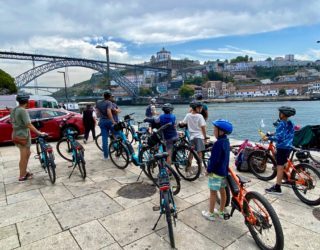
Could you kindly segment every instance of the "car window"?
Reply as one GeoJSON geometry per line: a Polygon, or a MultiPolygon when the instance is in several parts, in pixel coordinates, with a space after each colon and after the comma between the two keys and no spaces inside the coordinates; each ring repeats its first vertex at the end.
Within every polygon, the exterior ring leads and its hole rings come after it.
{"type": "Polygon", "coordinates": [[[28,112],[31,120],[32,119],[39,119],[40,117],[40,111],[29,111],[28,109],[28,112]]]}
{"type": "Polygon", "coordinates": [[[50,110],[42,110],[41,113],[41,118],[50,118],[54,117],[61,116],[61,113],[62,113],[63,116],[64,114],[64,113],[58,111],[50,110]]]}

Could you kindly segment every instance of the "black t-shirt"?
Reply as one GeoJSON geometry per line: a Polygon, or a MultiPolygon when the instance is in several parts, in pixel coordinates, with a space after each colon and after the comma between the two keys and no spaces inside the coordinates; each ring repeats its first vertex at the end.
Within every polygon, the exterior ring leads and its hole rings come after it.
{"type": "Polygon", "coordinates": [[[109,119],[107,114],[107,110],[110,109],[111,111],[112,107],[112,102],[108,100],[105,100],[98,102],[96,107],[99,113],[99,117],[102,119],[109,119]]]}

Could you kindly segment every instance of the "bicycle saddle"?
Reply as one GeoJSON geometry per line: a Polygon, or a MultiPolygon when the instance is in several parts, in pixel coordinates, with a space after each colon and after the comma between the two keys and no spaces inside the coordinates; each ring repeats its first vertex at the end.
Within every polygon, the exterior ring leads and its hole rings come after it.
{"type": "Polygon", "coordinates": [[[246,178],[246,177],[238,175],[236,176],[239,178],[239,182],[242,184],[245,184],[251,182],[251,180],[246,178]]]}
{"type": "Polygon", "coordinates": [[[169,154],[166,152],[162,152],[164,153],[158,153],[154,155],[154,158],[157,160],[164,159],[162,158],[167,158],[169,154]]]}
{"type": "Polygon", "coordinates": [[[38,135],[39,138],[46,138],[50,136],[47,134],[43,134],[45,135],[38,135]]]}

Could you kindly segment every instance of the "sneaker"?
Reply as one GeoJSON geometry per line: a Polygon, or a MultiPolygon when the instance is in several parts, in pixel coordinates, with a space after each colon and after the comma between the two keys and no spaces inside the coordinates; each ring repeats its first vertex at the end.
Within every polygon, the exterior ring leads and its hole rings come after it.
{"type": "Polygon", "coordinates": [[[220,212],[219,210],[215,208],[214,210],[214,214],[216,218],[223,219],[224,219],[224,215],[225,213],[224,212],[220,212]]]}
{"type": "Polygon", "coordinates": [[[83,143],[86,144],[87,142],[86,138],[85,140],[84,138],[83,143]]]}
{"type": "Polygon", "coordinates": [[[214,221],[215,220],[215,216],[214,213],[210,213],[209,211],[202,211],[202,216],[206,218],[207,220],[214,221]]]}
{"type": "Polygon", "coordinates": [[[271,194],[278,195],[282,195],[281,187],[279,186],[273,185],[271,188],[265,189],[266,193],[271,194]]]}
{"type": "Polygon", "coordinates": [[[101,159],[100,157],[100,160],[105,161],[109,161],[109,158],[102,157],[101,159]]]}

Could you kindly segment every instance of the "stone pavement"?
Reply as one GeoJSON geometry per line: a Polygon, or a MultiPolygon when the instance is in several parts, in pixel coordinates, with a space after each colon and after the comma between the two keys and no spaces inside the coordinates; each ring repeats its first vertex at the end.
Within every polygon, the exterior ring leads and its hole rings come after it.
{"type": "MultiPolygon", "coordinates": [[[[57,184],[51,185],[48,176],[41,168],[38,160],[34,159],[35,149],[33,144],[29,167],[34,174],[34,179],[21,183],[17,182],[19,157],[18,149],[13,146],[0,146],[0,249],[109,249],[113,250],[124,249],[171,249],[168,240],[165,219],[161,220],[155,232],[151,230],[160,213],[152,211],[153,206],[158,204],[158,193],[146,198],[138,199],[129,199],[119,196],[117,191],[126,184],[136,182],[140,170],[131,164],[126,170],[117,169],[110,161],[106,162],[99,159],[102,155],[91,140],[85,147],[85,156],[87,163],[87,178],[83,182],[77,169],[69,180],[68,177],[71,170],[66,162],[56,153],[57,173],[57,184]]],[[[177,249],[258,249],[243,221],[242,216],[236,211],[233,217],[227,221],[218,220],[214,222],[210,222],[201,217],[201,211],[208,207],[208,191],[206,178],[203,177],[193,183],[182,181],[182,190],[175,198],[179,211],[177,226],[174,230],[177,249]]],[[[292,190],[284,188],[284,195],[280,197],[267,196],[280,218],[285,238],[285,249],[320,249],[320,222],[313,215],[313,208],[302,203],[294,194],[292,190]]],[[[247,174],[252,180],[247,189],[258,191],[264,194],[264,189],[272,184],[257,180],[251,174],[247,174]]],[[[143,175],[143,182],[149,182],[143,175]]]]}

